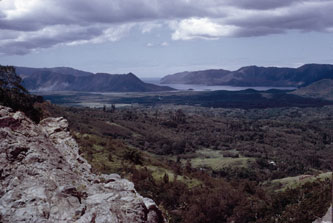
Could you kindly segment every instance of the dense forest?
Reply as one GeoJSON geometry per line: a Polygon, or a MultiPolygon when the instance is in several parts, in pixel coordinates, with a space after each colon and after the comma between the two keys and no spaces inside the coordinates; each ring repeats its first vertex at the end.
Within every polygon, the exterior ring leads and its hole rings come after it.
{"type": "Polygon", "coordinates": [[[40,105],[46,116],[65,116],[70,122],[71,131],[81,146],[81,153],[93,166],[96,172],[106,173],[117,172],[133,181],[141,194],[151,197],[158,203],[170,222],[312,222],[315,218],[324,214],[329,206],[330,198],[330,173],[332,160],[333,120],[333,106],[309,108],[279,108],[246,110],[238,109],[217,109],[187,106],[164,106],[146,107],[142,106],[119,108],[113,106],[100,109],[61,107],[45,103],[40,105]]]}
{"type": "Polygon", "coordinates": [[[58,104],[67,105],[84,106],[84,102],[104,103],[109,105],[114,104],[125,104],[129,105],[138,104],[145,106],[168,105],[186,105],[213,108],[230,108],[253,109],[259,108],[261,109],[270,108],[293,107],[321,107],[327,105],[333,105],[332,101],[316,98],[307,98],[293,94],[292,90],[280,90],[274,89],[265,91],[261,91],[250,89],[247,90],[233,91],[220,90],[216,91],[177,91],[161,93],[148,93],[144,94],[140,93],[114,94],[107,94],[92,92],[44,92],[44,98],[58,104]]]}
{"type": "Polygon", "coordinates": [[[204,222],[311,222],[319,216],[323,216],[330,204],[331,172],[333,142],[333,106],[267,108],[263,109],[210,108],[198,106],[170,105],[133,106],[129,107],[105,106],[99,109],[67,107],[58,106],[31,95],[20,86],[20,79],[15,76],[7,76],[16,72],[9,67],[3,67],[1,71],[1,104],[24,112],[37,122],[43,118],[51,116],[62,116],[69,120],[71,133],[80,145],[80,152],[91,164],[95,173],[118,173],[134,182],[135,186],[139,193],[155,200],[169,222],[199,223],[204,222]]]}

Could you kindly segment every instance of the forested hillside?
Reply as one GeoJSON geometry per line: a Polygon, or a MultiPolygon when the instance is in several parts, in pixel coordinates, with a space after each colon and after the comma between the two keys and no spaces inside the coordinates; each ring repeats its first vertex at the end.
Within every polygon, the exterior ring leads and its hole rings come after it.
{"type": "Polygon", "coordinates": [[[43,110],[48,111],[47,115],[62,115],[69,120],[72,133],[81,146],[81,152],[93,166],[95,171],[104,173],[117,172],[132,180],[141,194],[153,198],[159,205],[170,222],[254,222],[311,222],[318,216],[323,216],[329,206],[330,196],[330,164],[333,159],[332,155],[333,123],[333,110],[331,106],[319,108],[290,108],[241,110],[243,109],[210,109],[187,106],[170,106],[148,107],[90,109],[68,108],[57,107],[49,104],[43,104],[43,110]]]}

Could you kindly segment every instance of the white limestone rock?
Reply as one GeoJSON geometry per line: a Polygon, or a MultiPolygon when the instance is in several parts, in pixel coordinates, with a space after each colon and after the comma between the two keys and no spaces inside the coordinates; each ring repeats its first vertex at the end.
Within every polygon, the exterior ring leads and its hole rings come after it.
{"type": "Polygon", "coordinates": [[[152,200],[141,196],[137,193],[132,183],[116,174],[98,176],[91,173],[91,167],[86,160],[79,155],[79,147],[68,131],[68,122],[63,118],[47,118],[36,125],[21,112],[14,113],[8,108],[0,106],[0,222],[27,222],[46,223],[51,222],[76,223],[137,222],[157,223],[164,222],[161,212],[152,200]]]}

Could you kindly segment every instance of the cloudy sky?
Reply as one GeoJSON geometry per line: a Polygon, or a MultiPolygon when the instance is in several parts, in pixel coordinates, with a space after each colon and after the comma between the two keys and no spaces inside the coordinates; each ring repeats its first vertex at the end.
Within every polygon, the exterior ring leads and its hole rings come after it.
{"type": "Polygon", "coordinates": [[[0,64],[36,67],[70,66],[79,69],[95,72],[124,73],[133,72],[142,77],[155,77],[180,71],[213,68],[237,69],[242,66],[251,65],[296,67],[306,63],[333,63],[333,0],[138,0],[0,0],[0,64]]]}

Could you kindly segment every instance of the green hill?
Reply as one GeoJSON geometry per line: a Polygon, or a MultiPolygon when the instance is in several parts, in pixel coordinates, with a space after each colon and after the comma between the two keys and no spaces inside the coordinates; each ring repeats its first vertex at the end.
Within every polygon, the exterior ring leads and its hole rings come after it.
{"type": "Polygon", "coordinates": [[[328,100],[333,100],[333,80],[331,79],[322,79],[310,85],[296,90],[291,93],[300,96],[314,98],[318,98],[328,100]]]}

